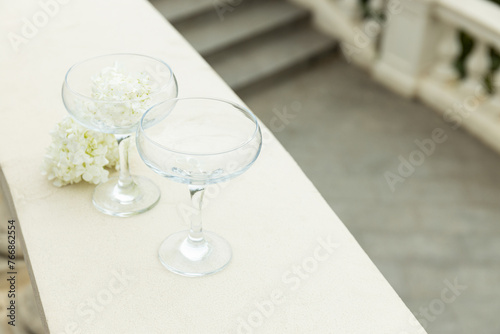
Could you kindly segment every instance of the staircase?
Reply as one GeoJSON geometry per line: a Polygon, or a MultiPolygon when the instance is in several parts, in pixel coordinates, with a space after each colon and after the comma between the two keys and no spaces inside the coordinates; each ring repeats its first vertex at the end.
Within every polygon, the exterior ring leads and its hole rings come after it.
{"type": "Polygon", "coordinates": [[[303,65],[314,59],[332,52],[335,48],[336,42],[311,28],[309,12],[283,0],[150,0],[153,5],[165,16],[235,91],[238,91],[303,65]]]}

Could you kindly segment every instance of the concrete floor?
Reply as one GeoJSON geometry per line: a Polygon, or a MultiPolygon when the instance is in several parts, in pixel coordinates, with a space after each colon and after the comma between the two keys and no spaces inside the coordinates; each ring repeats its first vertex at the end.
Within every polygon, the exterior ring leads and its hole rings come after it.
{"type": "Polygon", "coordinates": [[[375,82],[363,71],[347,64],[341,57],[334,56],[317,63],[310,69],[260,87],[255,87],[240,94],[243,99],[270,129],[296,160],[404,301],[430,333],[493,333],[500,332],[500,177],[500,156],[461,129],[454,130],[436,113],[416,101],[410,101],[391,93],[375,82]],[[415,166],[413,174],[396,183],[392,191],[384,175],[387,171],[397,175],[401,157],[408,160],[411,156],[419,166],[415,166]],[[434,129],[442,129],[444,142],[435,144],[434,150],[427,155],[413,152],[419,149],[415,142],[431,138],[434,129]]]}

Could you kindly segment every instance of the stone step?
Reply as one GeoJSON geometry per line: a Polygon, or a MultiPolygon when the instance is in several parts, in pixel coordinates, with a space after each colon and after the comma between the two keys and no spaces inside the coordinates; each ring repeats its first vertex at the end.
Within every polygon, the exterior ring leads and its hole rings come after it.
{"type": "Polygon", "coordinates": [[[303,24],[287,29],[280,29],[240,45],[235,46],[229,49],[206,58],[211,65],[234,90],[239,90],[257,82],[265,79],[301,64],[312,58],[328,53],[335,49],[337,42],[319,33],[309,25],[303,24]]]}
{"type": "Polygon", "coordinates": [[[242,1],[237,5],[229,5],[237,1],[231,1],[221,2],[233,7],[224,12],[214,9],[192,18],[174,24],[179,31],[194,47],[201,55],[206,56],[238,43],[246,41],[254,37],[308,17],[308,12],[285,1],[277,1],[271,0],[265,1],[253,0],[242,1]]]}
{"type": "Polygon", "coordinates": [[[150,0],[151,4],[162,14],[164,15],[166,19],[173,23],[188,19],[208,11],[213,10],[215,11],[215,6],[218,0],[150,0]]]}

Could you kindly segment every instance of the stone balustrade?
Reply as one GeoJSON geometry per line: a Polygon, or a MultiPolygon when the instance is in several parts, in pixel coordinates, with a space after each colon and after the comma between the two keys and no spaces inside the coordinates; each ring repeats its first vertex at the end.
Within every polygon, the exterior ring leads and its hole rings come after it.
{"type": "Polygon", "coordinates": [[[317,27],[341,41],[341,48],[347,60],[366,69],[379,81],[396,92],[407,97],[417,97],[438,111],[455,126],[462,126],[500,153],[500,73],[497,69],[500,63],[500,6],[486,0],[369,0],[365,2],[356,0],[291,0],[310,9],[315,13],[317,27]],[[472,49],[465,53],[464,35],[473,45],[472,49]]]}

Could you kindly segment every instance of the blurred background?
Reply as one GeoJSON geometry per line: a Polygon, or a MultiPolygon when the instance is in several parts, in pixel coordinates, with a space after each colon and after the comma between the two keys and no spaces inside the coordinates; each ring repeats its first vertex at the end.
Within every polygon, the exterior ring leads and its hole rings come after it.
{"type": "MultiPolygon", "coordinates": [[[[406,304],[429,333],[500,333],[500,119],[500,11],[500,0],[151,0],[152,5],[168,19],[257,115],[295,159],[406,304]]],[[[29,280],[25,274],[21,291],[25,307],[20,313],[16,332],[6,327],[2,333],[41,333],[29,280]]],[[[0,217],[12,217],[5,200],[1,200],[0,217]]]]}

